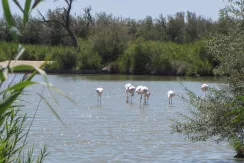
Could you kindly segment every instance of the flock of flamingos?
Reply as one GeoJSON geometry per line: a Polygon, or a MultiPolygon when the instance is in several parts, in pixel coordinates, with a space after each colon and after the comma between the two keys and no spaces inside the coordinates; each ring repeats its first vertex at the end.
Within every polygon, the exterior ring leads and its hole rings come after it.
{"type": "MultiPolygon", "coordinates": [[[[149,89],[145,86],[140,85],[136,87],[129,83],[125,85],[126,97],[126,101],[128,104],[129,100],[129,96],[131,97],[130,100],[132,103],[132,95],[133,97],[135,92],[139,95],[141,95],[140,102],[141,104],[142,97],[144,94],[144,104],[147,104],[151,93],[150,93],[149,89]]],[[[169,104],[170,105],[172,105],[172,98],[177,94],[174,91],[170,90],[169,90],[167,94],[168,94],[169,104]]],[[[96,90],[98,98],[98,103],[100,102],[101,104],[101,98],[103,90],[103,88],[102,86],[96,89],[96,90]]],[[[206,91],[207,91],[209,87],[208,85],[204,83],[204,84],[201,85],[201,89],[204,93],[205,91],[205,97],[206,95],[206,91]]]]}

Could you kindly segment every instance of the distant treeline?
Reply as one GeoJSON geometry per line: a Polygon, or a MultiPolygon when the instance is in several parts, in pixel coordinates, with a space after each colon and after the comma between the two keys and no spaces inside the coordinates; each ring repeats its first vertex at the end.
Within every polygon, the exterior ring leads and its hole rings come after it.
{"type": "MultiPolygon", "coordinates": [[[[90,14],[91,8],[84,8],[84,14],[70,16],[70,26],[78,41],[78,47],[76,48],[69,46],[71,42],[69,35],[63,26],[57,22],[62,21],[64,13],[58,9],[54,10],[50,10],[46,13],[45,22],[42,16],[38,16],[30,18],[28,25],[22,32],[20,39],[20,43],[32,45],[25,45],[26,51],[21,59],[40,60],[47,58],[56,62],[49,68],[56,69],[100,69],[108,65],[110,70],[114,72],[140,74],[144,74],[149,73],[154,74],[177,75],[190,75],[198,73],[205,75],[212,75],[212,71],[217,62],[213,60],[214,56],[210,56],[207,51],[204,41],[211,39],[211,35],[218,33],[221,34],[226,34],[230,25],[230,20],[225,17],[221,17],[216,21],[197,15],[192,12],[178,12],[174,15],[163,16],[162,14],[155,18],[148,16],[145,19],[137,20],[129,18],[115,17],[113,15],[104,13],[90,14]]],[[[0,19],[0,60],[5,60],[12,53],[10,47],[17,46],[13,43],[5,43],[13,41],[7,28],[3,16],[0,19]]],[[[14,18],[17,27],[22,28],[20,18],[17,14],[14,18]]]]}

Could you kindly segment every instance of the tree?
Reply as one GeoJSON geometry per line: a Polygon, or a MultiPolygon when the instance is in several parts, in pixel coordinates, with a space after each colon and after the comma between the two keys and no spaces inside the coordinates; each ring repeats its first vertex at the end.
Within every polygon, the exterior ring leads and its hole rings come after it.
{"type": "MultiPolygon", "coordinates": [[[[60,26],[65,29],[65,30],[70,38],[74,47],[76,47],[78,46],[77,41],[75,34],[72,30],[71,28],[72,18],[70,13],[72,8],[72,3],[73,5],[74,0],[65,0],[65,1],[67,5],[65,9],[65,7],[61,8],[56,8],[53,13],[48,12],[53,15],[48,17],[50,18],[47,21],[46,19],[41,13],[39,10],[39,14],[42,18],[42,21],[48,23],[53,23],[58,26],[60,26]]],[[[57,1],[59,0],[55,0],[55,2],[57,1]]]]}
{"type": "Polygon", "coordinates": [[[83,9],[84,10],[84,14],[80,16],[77,17],[75,21],[76,21],[74,28],[75,33],[78,37],[82,38],[87,39],[90,33],[92,28],[94,25],[94,19],[92,15],[91,16],[91,12],[92,8],[90,6],[83,9]]]}
{"type": "Polygon", "coordinates": [[[206,98],[202,99],[198,97],[191,91],[185,88],[189,96],[189,99],[183,99],[190,104],[189,111],[189,115],[184,115],[180,114],[182,119],[175,121],[172,126],[173,131],[176,132],[181,133],[194,142],[197,141],[205,141],[209,139],[214,139],[217,143],[221,141],[228,141],[230,144],[237,152],[236,157],[244,157],[244,86],[243,88],[244,80],[244,66],[243,62],[244,58],[244,25],[243,27],[244,19],[244,0],[230,0],[229,5],[223,10],[222,14],[227,14],[226,17],[232,17],[232,21],[227,22],[229,27],[228,32],[224,32],[224,34],[218,34],[213,36],[211,40],[207,42],[209,51],[219,62],[219,66],[214,70],[215,74],[225,76],[225,85],[218,89],[212,88],[206,98]]]}
{"type": "Polygon", "coordinates": [[[186,20],[187,18],[186,29],[186,41],[188,42],[192,42],[198,39],[199,38],[197,28],[198,23],[197,21],[197,17],[195,13],[192,13],[188,11],[187,13],[186,20]]]}
{"type": "Polygon", "coordinates": [[[168,37],[167,39],[166,29],[167,23],[166,24],[166,19],[161,13],[157,19],[156,17],[155,30],[157,31],[158,39],[156,40],[161,41],[167,41],[168,37]]]}
{"type": "Polygon", "coordinates": [[[117,59],[119,55],[123,53],[126,47],[129,38],[128,33],[128,29],[124,20],[120,18],[113,18],[112,14],[108,15],[105,13],[100,13],[96,15],[96,25],[94,28],[94,34],[90,37],[90,41],[94,50],[102,57],[103,64],[104,63],[113,61],[117,59]]]}
{"type": "Polygon", "coordinates": [[[140,36],[146,40],[157,40],[155,39],[156,35],[154,28],[153,18],[151,16],[147,16],[144,20],[140,21],[140,25],[137,32],[137,36],[140,36]]]}
{"type": "Polygon", "coordinates": [[[177,12],[175,15],[175,17],[171,16],[168,16],[167,31],[168,36],[170,41],[173,41],[179,43],[183,43],[185,39],[185,33],[184,35],[185,29],[184,30],[185,26],[185,19],[184,21],[185,13],[183,12],[177,12]]]}
{"type": "Polygon", "coordinates": [[[135,19],[131,19],[129,18],[125,20],[126,22],[126,28],[128,29],[128,33],[134,40],[136,38],[136,34],[138,29],[137,28],[138,24],[136,20],[135,19]]]}

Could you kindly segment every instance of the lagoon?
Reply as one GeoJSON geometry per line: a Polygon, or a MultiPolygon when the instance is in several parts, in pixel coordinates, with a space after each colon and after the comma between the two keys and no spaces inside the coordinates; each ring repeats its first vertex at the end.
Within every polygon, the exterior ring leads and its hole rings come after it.
{"type": "MultiPolygon", "coordinates": [[[[201,80],[207,83],[212,87],[218,87],[221,83],[220,79],[212,77],[176,77],[154,76],[112,75],[48,75],[49,81],[62,90],[70,97],[80,105],[76,106],[58,94],[54,93],[58,101],[60,106],[56,105],[47,88],[44,89],[44,94],[55,107],[57,112],[66,126],[61,124],[44,102],[42,101],[34,122],[28,137],[28,143],[32,143],[38,148],[46,144],[50,153],[44,162],[53,163],[106,162],[210,162],[239,162],[233,158],[235,151],[225,143],[216,144],[212,141],[192,143],[179,134],[171,134],[171,120],[177,118],[176,112],[187,113],[187,105],[181,99],[182,96],[186,96],[181,83],[188,88],[200,96],[203,96],[201,89],[201,80]],[[148,105],[140,104],[140,96],[136,94],[133,98],[133,102],[126,103],[125,84],[129,83],[136,85],[145,85],[150,89],[151,93],[148,105]],[[178,96],[173,99],[173,106],[169,108],[167,94],[170,89],[175,90],[178,96]],[[104,89],[101,106],[97,104],[96,88],[102,86],[104,89]]],[[[32,86],[25,91],[30,95],[23,96],[24,100],[30,102],[23,110],[30,116],[34,115],[40,97],[34,92],[41,92],[41,86],[32,86]]],[[[33,79],[38,82],[43,80],[41,76],[37,76],[33,79]]],[[[30,123],[31,119],[27,121],[30,123]]]]}

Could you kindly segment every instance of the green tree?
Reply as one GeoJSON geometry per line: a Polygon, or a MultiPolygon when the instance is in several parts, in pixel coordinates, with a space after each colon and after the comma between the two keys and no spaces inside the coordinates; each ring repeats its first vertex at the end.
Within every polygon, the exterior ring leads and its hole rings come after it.
{"type": "Polygon", "coordinates": [[[167,41],[168,39],[168,37],[166,33],[167,32],[166,28],[167,24],[166,19],[161,13],[157,19],[156,17],[155,24],[155,29],[157,32],[157,40],[160,41],[167,41]]]}
{"type": "Polygon", "coordinates": [[[195,13],[192,13],[188,11],[186,17],[186,41],[188,42],[192,42],[198,39],[199,39],[197,28],[198,24],[197,17],[195,13]]]}
{"type": "Polygon", "coordinates": [[[217,143],[221,141],[228,141],[232,147],[236,150],[237,154],[236,157],[244,157],[244,86],[243,88],[244,80],[244,66],[243,62],[244,58],[244,30],[243,26],[244,16],[244,0],[230,0],[229,5],[225,8],[223,13],[231,16],[234,21],[230,22],[228,32],[224,32],[224,34],[220,34],[214,35],[212,39],[208,43],[208,50],[219,62],[219,66],[214,70],[215,74],[225,76],[225,85],[219,89],[211,88],[207,97],[204,99],[199,98],[191,91],[185,88],[189,96],[187,102],[191,104],[189,108],[189,115],[182,115],[183,121],[177,119],[172,126],[174,132],[180,132],[192,141],[205,141],[209,139],[214,139],[217,143]]]}
{"type": "Polygon", "coordinates": [[[183,12],[177,12],[174,17],[172,16],[168,16],[167,31],[168,37],[170,41],[173,41],[179,43],[183,43],[185,40],[185,21],[184,16],[185,18],[185,13],[183,12]]]}
{"type": "Polygon", "coordinates": [[[128,28],[126,28],[126,23],[120,18],[115,18],[114,19],[112,15],[108,15],[105,13],[100,13],[96,15],[96,25],[94,30],[94,34],[90,37],[90,41],[94,50],[102,57],[103,64],[104,63],[113,61],[118,58],[119,55],[123,53],[127,45],[127,44],[129,37],[128,32],[128,28]]]}

